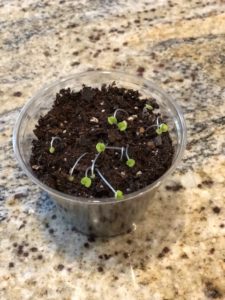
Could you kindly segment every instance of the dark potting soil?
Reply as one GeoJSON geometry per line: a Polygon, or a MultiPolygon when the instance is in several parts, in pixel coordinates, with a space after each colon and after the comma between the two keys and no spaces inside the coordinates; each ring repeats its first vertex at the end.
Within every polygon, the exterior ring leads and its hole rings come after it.
{"type": "Polygon", "coordinates": [[[132,168],[126,165],[126,158],[125,153],[120,161],[121,151],[108,149],[101,153],[96,162],[96,166],[115,190],[120,190],[127,194],[138,190],[150,184],[160,177],[171,165],[173,156],[173,147],[169,132],[165,132],[159,135],[156,132],[157,117],[160,124],[163,120],[159,112],[158,105],[154,99],[141,97],[138,91],[123,89],[113,84],[108,86],[103,85],[100,89],[83,86],[82,90],[75,92],[69,88],[60,90],[51,109],[48,113],[40,118],[34,132],[37,138],[32,141],[33,146],[30,163],[33,170],[39,179],[47,185],[59,191],[72,195],[91,198],[111,197],[115,195],[100,178],[97,173],[89,189],[81,184],[81,178],[85,176],[85,170],[90,166],[96,154],[96,144],[102,142],[108,146],[125,147],[129,144],[128,153],[129,157],[135,160],[135,164],[132,168]],[[123,132],[118,129],[116,124],[110,125],[107,120],[118,108],[128,112],[118,111],[116,115],[118,122],[127,120],[127,129],[123,132]],[[69,172],[77,159],[82,153],[87,153],[79,162],[73,173],[74,178],[72,182],[68,180],[69,172]],[[53,145],[55,149],[54,153],[49,153],[50,143],[53,136],[61,139],[55,139],[53,145]],[[146,104],[151,105],[153,109],[145,109],[146,104]]]}

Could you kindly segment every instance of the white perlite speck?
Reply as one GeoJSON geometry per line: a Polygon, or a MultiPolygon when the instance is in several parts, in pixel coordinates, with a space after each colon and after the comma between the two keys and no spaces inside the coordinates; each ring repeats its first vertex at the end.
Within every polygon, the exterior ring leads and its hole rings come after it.
{"type": "Polygon", "coordinates": [[[90,120],[90,122],[94,123],[98,123],[99,121],[96,117],[92,117],[90,120]]]}

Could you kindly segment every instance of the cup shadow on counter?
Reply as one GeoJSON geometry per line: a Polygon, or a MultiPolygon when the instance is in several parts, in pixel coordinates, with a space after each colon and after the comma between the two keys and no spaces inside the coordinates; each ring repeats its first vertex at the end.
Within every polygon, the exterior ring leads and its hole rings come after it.
{"type": "Polygon", "coordinates": [[[110,238],[95,238],[93,235],[88,237],[76,232],[75,228],[63,218],[57,207],[47,194],[42,192],[40,197],[36,205],[36,214],[39,220],[44,225],[40,227],[43,231],[42,234],[44,239],[49,245],[53,245],[52,251],[56,251],[62,255],[65,263],[71,264],[75,261],[82,261],[87,264],[88,269],[93,262],[99,262],[100,265],[110,263],[111,267],[120,265],[121,268],[129,266],[131,264],[140,268],[149,261],[153,259],[159,259],[171,251],[173,244],[177,242],[182,234],[185,224],[185,196],[183,192],[167,192],[163,185],[156,193],[150,204],[143,221],[137,225],[136,230],[126,234],[110,238]]]}

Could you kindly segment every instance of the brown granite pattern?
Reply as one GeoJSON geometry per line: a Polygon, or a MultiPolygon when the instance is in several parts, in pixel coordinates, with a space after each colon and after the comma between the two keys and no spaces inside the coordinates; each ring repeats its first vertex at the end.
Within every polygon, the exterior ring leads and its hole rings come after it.
{"type": "Polygon", "coordinates": [[[190,300],[225,299],[225,208],[224,204],[225,184],[225,34],[225,2],[221,0],[185,1],[151,1],[118,0],[114,1],[88,0],[76,1],[12,1],[0,0],[0,214],[0,299],[9,300],[33,299],[68,300],[110,299],[149,300],[190,300]],[[20,108],[42,85],[70,73],[96,68],[121,70],[154,80],[176,99],[184,111],[188,128],[188,142],[186,154],[182,163],[173,175],[160,189],[150,207],[147,220],[133,233],[107,240],[91,240],[75,232],[73,228],[62,220],[53,202],[26,178],[18,166],[12,150],[12,130],[20,108]]]}

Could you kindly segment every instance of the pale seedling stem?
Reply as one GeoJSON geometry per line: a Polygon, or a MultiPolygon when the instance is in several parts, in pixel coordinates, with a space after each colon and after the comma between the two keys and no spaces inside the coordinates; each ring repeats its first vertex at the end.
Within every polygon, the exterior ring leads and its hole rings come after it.
{"type": "Polygon", "coordinates": [[[126,111],[122,109],[118,108],[119,109],[116,109],[113,115],[116,119],[116,116],[117,112],[122,111],[120,112],[124,112],[127,116],[128,115],[127,111],[126,111]]]}
{"type": "Polygon", "coordinates": [[[50,147],[53,147],[53,144],[55,140],[57,140],[61,141],[61,138],[59,137],[53,137],[51,138],[50,147]]]}
{"type": "Polygon", "coordinates": [[[126,148],[125,154],[127,158],[128,161],[130,158],[128,154],[128,151],[129,145],[127,145],[126,148]]]}
{"type": "Polygon", "coordinates": [[[95,158],[92,163],[91,168],[91,177],[94,178],[95,174],[94,176],[94,172],[95,164],[100,154],[99,152],[98,154],[96,154],[95,158]]]}
{"type": "Polygon", "coordinates": [[[121,159],[122,161],[124,151],[124,147],[118,147],[114,146],[116,147],[112,146],[107,146],[106,149],[117,150],[121,151],[120,161],[121,159]]]}
{"type": "Polygon", "coordinates": [[[103,181],[111,190],[114,194],[115,196],[116,192],[116,191],[112,186],[106,179],[99,170],[97,167],[96,170],[98,174],[103,181]]]}
{"type": "Polygon", "coordinates": [[[69,174],[71,177],[72,175],[74,171],[74,170],[79,162],[87,153],[85,153],[81,155],[76,161],[71,169],[70,169],[69,174]]]}

